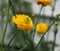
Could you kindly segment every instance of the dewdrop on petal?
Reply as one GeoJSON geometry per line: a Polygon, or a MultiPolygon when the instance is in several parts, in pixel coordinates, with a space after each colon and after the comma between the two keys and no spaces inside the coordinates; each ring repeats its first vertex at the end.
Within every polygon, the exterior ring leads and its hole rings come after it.
{"type": "Polygon", "coordinates": [[[36,32],[40,34],[42,34],[46,32],[48,28],[48,27],[46,23],[38,23],[36,26],[36,32]]]}
{"type": "Polygon", "coordinates": [[[18,29],[23,30],[27,32],[31,30],[33,26],[33,22],[31,18],[27,15],[21,14],[16,14],[16,16],[13,16],[12,19],[12,23],[16,24],[18,29]]]}

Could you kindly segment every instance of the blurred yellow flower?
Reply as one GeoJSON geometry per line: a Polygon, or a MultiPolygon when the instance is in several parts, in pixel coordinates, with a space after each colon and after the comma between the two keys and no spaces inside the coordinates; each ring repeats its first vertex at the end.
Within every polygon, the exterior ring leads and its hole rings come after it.
{"type": "Polygon", "coordinates": [[[31,30],[33,26],[33,22],[31,18],[27,15],[21,14],[17,14],[17,15],[12,17],[12,22],[17,25],[18,29],[22,30],[27,31],[27,32],[31,30]]]}
{"type": "Polygon", "coordinates": [[[44,6],[50,5],[51,1],[52,0],[36,0],[36,1],[38,5],[42,4],[44,6]]]}
{"type": "Polygon", "coordinates": [[[40,34],[42,34],[46,32],[48,28],[48,27],[46,23],[38,23],[36,26],[36,32],[40,34]]]}

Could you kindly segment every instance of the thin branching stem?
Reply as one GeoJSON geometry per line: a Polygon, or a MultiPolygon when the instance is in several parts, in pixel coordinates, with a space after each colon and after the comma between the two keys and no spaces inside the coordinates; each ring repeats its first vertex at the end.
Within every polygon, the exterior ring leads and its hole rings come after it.
{"type": "Polygon", "coordinates": [[[42,4],[41,7],[41,8],[39,12],[39,17],[38,17],[36,22],[35,25],[34,30],[33,39],[34,41],[35,31],[36,27],[35,29],[37,22],[38,24],[41,14],[41,12],[43,8],[42,4]]]}
{"type": "MultiPolygon", "coordinates": [[[[54,0],[54,4],[53,4],[52,8],[51,12],[52,10],[51,20],[54,15],[54,12],[56,4],[56,0],[54,0]]],[[[49,34],[49,30],[47,36],[47,40],[48,42],[49,34]]],[[[50,19],[49,24],[51,21],[50,19]]]]}
{"type": "Polygon", "coordinates": [[[11,39],[8,44],[6,48],[5,47],[4,51],[7,51],[7,49],[12,41],[15,37],[17,34],[15,34],[11,39]]]}
{"type": "Polygon", "coordinates": [[[37,49],[37,48],[41,42],[43,38],[46,34],[47,32],[51,27],[58,18],[60,15],[60,14],[56,16],[58,17],[56,18],[55,19],[51,25],[50,25],[48,29],[43,35],[36,46],[35,49],[37,49]]]}
{"type": "Polygon", "coordinates": [[[56,39],[56,34],[54,34],[54,41],[52,47],[52,51],[54,51],[56,39]]]}
{"type": "Polygon", "coordinates": [[[1,51],[3,51],[3,46],[6,33],[8,24],[8,20],[10,11],[9,0],[8,1],[8,12],[7,17],[6,24],[3,35],[1,45],[1,51]]]}
{"type": "Polygon", "coordinates": [[[57,31],[57,26],[59,25],[53,25],[55,26],[54,33],[54,40],[52,46],[52,51],[54,51],[55,47],[56,40],[58,29],[57,31]]]}

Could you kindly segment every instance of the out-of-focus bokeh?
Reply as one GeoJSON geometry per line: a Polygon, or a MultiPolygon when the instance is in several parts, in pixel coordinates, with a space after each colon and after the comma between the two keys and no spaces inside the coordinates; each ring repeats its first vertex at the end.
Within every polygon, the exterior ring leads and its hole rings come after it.
{"type": "MultiPolygon", "coordinates": [[[[19,34],[20,32],[17,33],[17,31],[15,27],[12,23],[11,20],[12,16],[16,13],[17,14],[28,14],[32,19],[32,21],[33,19],[35,24],[37,18],[39,15],[39,11],[41,7],[41,5],[37,5],[36,0],[9,0],[13,2],[11,3],[10,1],[11,6],[10,4],[10,15],[8,19],[8,23],[9,21],[8,26],[5,38],[4,42],[4,46],[6,46],[11,38],[15,33],[18,34],[12,42],[10,46],[14,45],[13,46],[15,47],[10,49],[14,49],[11,51],[17,51],[15,50],[20,48],[18,47],[23,47],[24,45],[25,44],[21,34],[19,34]]],[[[49,26],[51,22],[52,24],[52,21],[56,18],[54,17],[58,14],[60,14],[60,6],[59,8],[60,4],[60,0],[56,0],[56,4],[53,13],[54,11],[53,16],[51,19],[53,4],[54,6],[54,0],[51,0],[51,5],[49,5],[43,8],[42,13],[41,11],[41,16],[39,22],[46,22],[49,26]]],[[[8,8],[7,10],[8,6],[8,0],[0,0],[0,44],[1,44],[3,33],[7,18],[7,14],[9,14],[7,12],[8,8]]],[[[40,46],[41,51],[45,51],[43,50],[47,51],[51,51],[52,46],[53,42],[54,34],[54,24],[50,29],[45,36],[42,41],[44,41],[44,43],[41,43],[41,48],[40,46]]],[[[58,20],[58,24],[57,28],[58,30],[57,34],[55,47],[55,51],[60,51],[60,17],[58,20]]],[[[36,44],[38,43],[40,39],[40,35],[35,32],[35,36],[34,41],[36,44]]]]}

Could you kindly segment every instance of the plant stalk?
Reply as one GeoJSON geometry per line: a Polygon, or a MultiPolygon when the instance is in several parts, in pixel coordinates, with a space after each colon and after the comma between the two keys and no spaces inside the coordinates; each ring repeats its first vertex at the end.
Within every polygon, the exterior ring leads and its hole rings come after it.
{"type": "Polygon", "coordinates": [[[36,46],[35,49],[37,49],[37,48],[41,42],[43,38],[47,32],[51,27],[58,18],[60,15],[60,14],[56,16],[58,17],[56,18],[55,19],[51,25],[50,25],[48,29],[43,35],[36,46]]]}
{"type": "Polygon", "coordinates": [[[9,4],[9,0],[8,1],[8,12],[7,17],[6,24],[3,35],[1,45],[1,51],[3,51],[3,46],[6,33],[8,24],[9,12],[10,8],[9,4]]]}
{"type": "Polygon", "coordinates": [[[37,22],[38,24],[39,19],[40,19],[41,13],[43,6],[41,4],[41,8],[39,12],[39,17],[38,16],[37,20],[35,24],[33,36],[33,40],[34,40],[35,32],[36,27],[35,29],[37,22]]]}
{"type": "Polygon", "coordinates": [[[54,40],[52,46],[52,51],[54,51],[55,47],[56,38],[57,32],[57,25],[55,25],[54,36],[54,40]]]}

